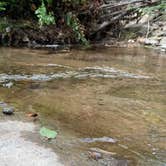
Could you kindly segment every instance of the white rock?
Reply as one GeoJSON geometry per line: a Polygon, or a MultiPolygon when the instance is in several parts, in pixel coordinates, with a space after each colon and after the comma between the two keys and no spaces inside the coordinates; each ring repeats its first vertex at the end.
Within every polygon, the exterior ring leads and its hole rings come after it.
{"type": "Polygon", "coordinates": [[[157,45],[159,44],[159,41],[155,39],[151,38],[147,38],[149,39],[145,39],[145,44],[148,45],[154,45],[152,46],[157,45]]]}

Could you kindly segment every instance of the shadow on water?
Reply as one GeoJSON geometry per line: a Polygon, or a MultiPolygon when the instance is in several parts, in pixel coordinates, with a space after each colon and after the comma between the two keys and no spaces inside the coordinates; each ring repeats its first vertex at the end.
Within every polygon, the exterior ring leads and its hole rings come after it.
{"type": "MultiPolygon", "coordinates": [[[[135,48],[130,49],[114,48],[102,50],[86,51],[82,51],[74,50],[68,53],[49,54],[48,51],[44,51],[23,49],[12,49],[0,48],[0,100],[10,103],[17,108],[18,112],[36,112],[40,114],[42,123],[48,125],[56,126],[64,135],[68,135],[66,139],[74,136],[74,140],[79,144],[79,149],[99,148],[116,154],[116,157],[125,159],[132,162],[128,165],[158,166],[162,166],[166,165],[166,88],[166,56],[147,49],[135,48]],[[104,137],[108,140],[117,140],[112,142],[104,141],[104,137]],[[83,139],[91,141],[80,141],[83,139]]],[[[96,162],[91,165],[104,165],[96,162]]],[[[78,161],[75,163],[79,164],[82,162],[78,161]]],[[[83,150],[77,151],[81,153],[83,150]]]]}

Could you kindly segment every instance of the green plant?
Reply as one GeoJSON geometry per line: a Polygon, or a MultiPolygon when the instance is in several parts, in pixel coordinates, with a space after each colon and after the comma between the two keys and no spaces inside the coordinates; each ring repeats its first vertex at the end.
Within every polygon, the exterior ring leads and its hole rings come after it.
{"type": "Polygon", "coordinates": [[[161,1],[158,5],[154,6],[146,7],[141,9],[141,12],[144,14],[148,13],[149,14],[156,13],[154,12],[159,11],[164,14],[165,13],[166,15],[166,1],[165,0],[161,0],[161,1]]]}
{"type": "Polygon", "coordinates": [[[0,16],[4,16],[8,18],[15,19],[34,19],[35,19],[37,16],[40,27],[44,25],[48,25],[57,23],[58,24],[62,24],[57,26],[60,26],[66,24],[74,33],[73,32],[75,39],[85,45],[89,44],[85,36],[85,31],[84,27],[86,26],[86,22],[84,22],[84,15],[80,16],[79,11],[84,12],[89,6],[90,1],[84,0],[56,0],[58,1],[52,0],[28,0],[30,1],[24,0],[0,0],[0,16]]]}
{"type": "MultiPolygon", "coordinates": [[[[40,26],[43,26],[44,24],[48,25],[56,23],[55,22],[55,18],[53,14],[53,12],[47,12],[47,9],[45,5],[43,0],[42,0],[42,4],[41,5],[35,12],[36,16],[38,17],[40,26]]],[[[47,2],[51,3],[51,1],[50,0],[47,2]]]]}
{"type": "Polygon", "coordinates": [[[73,14],[71,13],[73,12],[68,12],[66,15],[66,24],[70,27],[71,27],[74,32],[76,36],[76,39],[80,41],[85,45],[88,45],[89,44],[85,36],[83,28],[79,22],[78,18],[73,14]]]}
{"type": "Polygon", "coordinates": [[[7,4],[6,2],[0,2],[0,11],[3,11],[7,9],[5,8],[7,4]]]}

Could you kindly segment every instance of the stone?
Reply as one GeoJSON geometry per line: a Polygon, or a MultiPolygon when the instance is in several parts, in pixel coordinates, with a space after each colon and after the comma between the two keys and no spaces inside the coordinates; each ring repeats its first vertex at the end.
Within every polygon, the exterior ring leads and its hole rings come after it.
{"type": "Polygon", "coordinates": [[[12,115],[14,112],[14,108],[10,107],[6,107],[2,109],[2,112],[7,115],[12,115]]]}
{"type": "Polygon", "coordinates": [[[12,82],[7,82],[9,83],[5,83],[4,82],[3,87],[10,88],[14,85],[13,84],[12,82]]]}
{"type": "Polygon", "coordinates": [[[160,45],[166,45],[166,37],[163,37],[160,41],[160,45]]]}
{"type": "Polygon", "coordinates": [[[24,36],[22,40],[24,42],[30,42],[30,38],[29,40],[28,36],[24,36]]]}
{"type": "Polygon", "coordinates": [[[147,38],[149,39],[145,39],[145,45],[150,45],[154,46],[159,44],[159,41],[155,39],[151,38],[147,38]]]}
{"type": "Polygon", "coordinates": [[[166,50],[166,43],[164,46],[164,44],[160,46],[161,48],[166,50]]]}
{"type": "Polygon", "coordinates": [[[114,143],[118,142],[117,141],[117,140],[110,137],[101,137],[99,138],[85,138],[81,139],[81,142],[88,143],[101,142],[114,143]]]}
{"type": "Polygon", "coordinates": [[[10,33],[11,31],[11,27],[6,27],[6,33],[10,33]]]}
{"type": "Polygon", "coordinates": [[[98,152],[89,152],[89,158],[96,160],[98,160],[102,158],[103,158],[102,154],[98,152]]]}
{"type": "Polygon", "coordinates": [[[166,51],[166,49],[162,48],[161,49],[160,51],[165,53],[166,51]]]}
{"type": "Polygon", "coordinates": [[[160,42],[160,47],[165,50],[166,50],[166,37],[165,37],[161,39],[160,42]]]}

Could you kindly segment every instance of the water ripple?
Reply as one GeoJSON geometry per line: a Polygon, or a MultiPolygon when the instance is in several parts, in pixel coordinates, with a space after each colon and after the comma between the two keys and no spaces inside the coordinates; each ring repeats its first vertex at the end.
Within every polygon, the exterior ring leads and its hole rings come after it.
{"type": "Polygon", "coordinates": [[[152,78],[149,76],[136,74],[125,71],[119,70],[114,68],[106,67],[87,67],[83,68],[80,68],[74,71],[73,70],[64,72],[59,72],[51,74],[35,74],[29,75],[23,74],[25,75],[17,74],[13,75],[4,73],[0,74],[0,82],[3,83],[7,81],[20,81],[24,80],[37,81],[48,81],[56,79],[77,78],[76,79],[96,78],[122,78],[141,79],[147,79],[152,78]]]}

